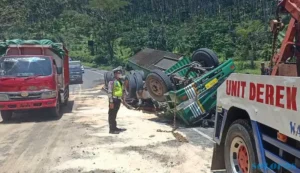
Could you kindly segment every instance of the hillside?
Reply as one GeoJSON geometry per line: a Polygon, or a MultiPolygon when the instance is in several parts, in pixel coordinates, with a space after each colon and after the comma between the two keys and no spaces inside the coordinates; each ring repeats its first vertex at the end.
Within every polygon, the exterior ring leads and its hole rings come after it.
{"type": "Polygon", "coordinates": [[[15,38],[32,39],[48,38],[57,41],[61,41],[67,44],[73,57],[95,66],[102,65],[123,65],[129,57],[144,47],[170,51],[188,55],[198,48],[205,47],[212,49],[217,52],[221,60],[228,58],[234,58],[238,64],[238,69],[249,69],[251,73],[261,60],[268,60],[271,56],[271,48],[272,36],[269,30],[269,21],[274,17],[276,2],[272,0],[254,0],[250,1],[240,0],[62,0],[54,0],[50,1],[44,0],[1,0],[0,25],[0,39],[11,39],[15,38]],[[88,45],[89,40],[93,41],[88,45]]]}

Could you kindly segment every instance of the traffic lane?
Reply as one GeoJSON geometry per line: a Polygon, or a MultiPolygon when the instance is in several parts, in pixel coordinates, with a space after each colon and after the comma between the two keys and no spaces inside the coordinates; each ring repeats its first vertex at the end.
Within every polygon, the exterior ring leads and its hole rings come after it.
{"type": "Polygon", "coordinates": [[[100,85],[104,83],[104,74],[106,71],[94,69],[92,68],[85,68],[85,73],[83,73],[83,84],[75,84],[70,86],[70,94],[76,94],[80,92],[81,92],[81,90],[91,89],[100,85]]]}
{"type": "Polygon", "coordinates": [[[107,71],[90,68],[87,68],[86,67],[85,72],[83,75],[83,80],[82,89],[88,89],[93,88],[99,85],[104,84],[104,73],[107,71]]]}
{"type": "Polygon", "coordinates": [[[179,128],[178,131],[184,134],[185,134],[186,138],[193,144],[197,146],[205,147],[209,147],[209,148],[213,147],[214,142],[213,139],[214,129],[212,128],[192,127],[194,128],[179,128]]]}

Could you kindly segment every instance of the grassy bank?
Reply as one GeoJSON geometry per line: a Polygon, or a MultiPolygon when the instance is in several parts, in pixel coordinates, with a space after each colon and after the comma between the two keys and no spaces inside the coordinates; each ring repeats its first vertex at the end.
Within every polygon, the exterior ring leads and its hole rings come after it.
{"type": "Polygon", "coordinates": [[[105,70],[109,71],[113,69],[115,67],[107,65],[106,66],[102,65],[99,65],[91,63],[82,62],[83,65],[87,67],[94,68],[96,68],[100,70],[105,70]]]}

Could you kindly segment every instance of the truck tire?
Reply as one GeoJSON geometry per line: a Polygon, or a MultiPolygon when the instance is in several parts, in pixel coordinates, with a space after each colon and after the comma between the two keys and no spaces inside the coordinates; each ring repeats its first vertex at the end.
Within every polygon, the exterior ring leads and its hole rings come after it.
{"type": "Polygon", "coordinates": [[[154,69],[156,70],[151,71],[151,73],[147,76],[146,81],[146,86],[148,91],[151,96],[155,101],[162,102],[166,101],[164,95],[166,93],[172,90],[172,83],[170,79],[165,73],[160,70],[154,69]]]}
{"type": "Polygon", "coordinates": [[[50,108],[49,112],[52,117],[56,118],[60,118],[61,116],[60,107],[61,107],[60,103],[60,99],[58,99],[57,102],[56,107],[50,108]]]}
{"type": "Polygon", "coordinates": [[[136,91],[140,91],[143,90],[143,85],[144,85],[142,77],[142,75],[138,72],[133,75],[136,83],[136,91]]]}
{"type": "Polygon", "coordinates": [[[131,70],[129,73],[129,74],[133,75],[137,72],[135,70],[131,70]]]}
{"type": "Polygon", "coordinates": [[[227,172],[235,173],[239,172],[246,173],[258,173],[260,169],[254,169],[252,168],[252,164],[259,164],[258,160],[257,155],[255,143],[251,126],[248,123],[248,121],[240,119],[232,123],[232,125],[230,126],[226,136],[225,142],[224,155],[225,164],[227,172]]]}
{"type": "Polygon", "coordinates": [[[108,83],[113,80],[114,76],[113,72],[109,71],[107,72],[105,72],[104,77],[105,87],[108,87],[108,83]]]}
{"type": "Polygon", "coordinates": [[[192,61],[194,61],[198,62],[204,67],[215,67],[219,66],[219,61],[217,55],[211,50],[206,48],[202,48],[195,51],[192,56],[192,61]]]}
{"type": "Polygon", "coordinates": [[[138,72],[141,76],[143,81],[144,80],[146,79],[146,77],[144,71],[140,70],[136,71],[137,74],[138,72]]]}
{"type": "Polygon", "coordinates": [[[130,74],[128,74],[127,76],[126,74],[124,85],[125,90],[126,94],[129,98],[135,98],[136,96],[136,81],[134,75],[130,74]]]}
{"type": "Polygon", "coordinates": [[[1,111],[1,115],[3,122],[9,121],[12,117],[13,112],[11,111],[1,111]]]}

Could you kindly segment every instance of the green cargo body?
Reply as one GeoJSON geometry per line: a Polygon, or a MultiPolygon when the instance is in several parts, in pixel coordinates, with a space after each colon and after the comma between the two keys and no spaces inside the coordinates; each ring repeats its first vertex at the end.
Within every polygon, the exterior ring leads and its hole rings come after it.
{"type": "MultiPolygon", "coordinates": [[[[179,69],[184,66],[189,64],[192,63],[189,57],[184,57],[181,59],[174,65],[170,68],[165,71],[166,74],[173,74],[173,72],[177,71],[179,69]]],[[[187,68],[183,68],[185,69],[180,70],[176,73],[174,73],[182,77],[186,77],[185,76],[189,69],[187,68]]],[[[190,72],[188,78],[194,78],[198,75],[194,72],[190,72]]]]}
{"type": "Polygon", "coordinates": [[[127,63],[127,67],[131,70],[143,70],[146,77],[152,70],[157,69],[164,71],[168,69],[178,62],[182,56],[170,52],[145,48],[133,56],[129,58],[128,62],[127,63]]]}
{"type": "Polygon", "coordinates": [[[226,79],[230,74],[234,72],[235,68],[234,64],[232,59],[230,59],[225,62],[216,68],[196,79],[195,79],[193,83],[179,90],[169,92],[165,95],[168,101],[170,109],[174,109],[174,106],[176,106],[177,116],[184,121],[187,125],[191,125],[197,123],[201,119],[211,110],[216,106],[216,95],[217,89],[226,79]]]}

